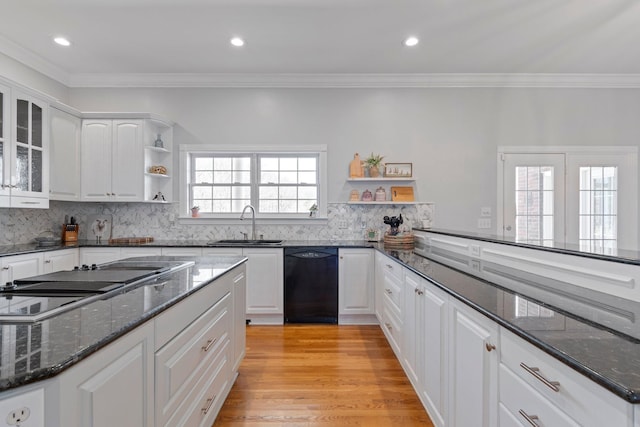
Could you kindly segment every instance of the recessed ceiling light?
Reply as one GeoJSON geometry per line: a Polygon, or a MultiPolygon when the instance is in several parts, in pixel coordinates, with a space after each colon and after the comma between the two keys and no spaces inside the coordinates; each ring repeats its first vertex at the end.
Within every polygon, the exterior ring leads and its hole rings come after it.
{"type": "Polygon", "coordinates": [[[419,42],[419,40],[417,37],[411,36],[407,38],[406,38],[403,43],[405,46],[410,47],[416,46],[419,42]]]}
{"type": "Polygon", "coordinates": [[[235,37],[230,40],[230,43],[234,46],[238,47],[242,47],[245,43],[245,42],[242,38],[236,37],[235,37]]]}
{"type": "Polygon", "coordinates": [[[62,46],[70,46],[70,44],[71,44],[69,40],[63,37],[56,37],[55,39],[54,37],[54,42],[62,46]]]}

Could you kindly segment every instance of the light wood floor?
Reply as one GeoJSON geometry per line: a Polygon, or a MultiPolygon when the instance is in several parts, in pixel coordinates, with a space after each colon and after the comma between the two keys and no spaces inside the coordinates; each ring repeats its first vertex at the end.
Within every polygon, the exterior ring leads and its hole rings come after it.
{"type": "Polygon", "coordinates": [[[215,427],[232,426],[302,426],[306,427],[373,426],[433,426],[379,327],[373,326],[293,325],[279,326],[247,326],[247,355],[240,368],[240,374],[214,425],[215,427]]]}

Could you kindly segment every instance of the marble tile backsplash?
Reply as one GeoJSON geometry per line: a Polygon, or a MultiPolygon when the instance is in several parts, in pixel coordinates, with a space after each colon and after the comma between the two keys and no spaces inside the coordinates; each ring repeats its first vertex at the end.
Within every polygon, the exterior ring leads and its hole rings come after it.
{"type": "MultiPolygon", "coordinates": [[[[49,235],[60,236],[64,215],[74,216],[80,226],[80,240],[89,238],[86,225],[87,218],[93,215],[113,215],[112,237],[137,237],[150,236],[158,240],[215,240],[233,238],[241,238],[241,232],[251,233],[250,221],[240,224],[199,224],[194,220],[183,220],[179,219],[179,204],[119,203],[87,203],[51,201],[49,209],[0,209],[0,245],[30,242],[39,235],[49,235]]],[[[378,230],[381,235],[389,227],[382,222],[385,215],[396,216],[401,213],[404,220],[403,228],[409,229],[413,226],[421,226],[423,220],[433,221],[435,212],[433,204],[427,203],[412,205],[355,205],[343,203],[329,203],[328,208],[328,221],[320,221],[316,224],[306,221],[293,221],[289,224],[264,224],[257,220],[257,235],[263,235],[265,239],[276,238],[290,240],[351,240],[364,238],[366,230],[370,228],[378,230]],[[366,224],[366,228],[362,229],[362,223],[366,224]]]]}

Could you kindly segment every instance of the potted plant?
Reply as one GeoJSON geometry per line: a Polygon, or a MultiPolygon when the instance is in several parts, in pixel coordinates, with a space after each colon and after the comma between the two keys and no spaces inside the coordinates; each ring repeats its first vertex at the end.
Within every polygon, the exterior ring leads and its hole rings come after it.
{"type": "Polygon", "coordinates": [[[200,210],[199,206],[193,206],[191,209],[192,218],[193,217],[199,217],[199,210],[200,210]]]}
{"type": "Polygon", "coordinates": [[[369,172],[369,177],[378,177],[380,174],[380,168],[384,166],[382,162],[384,157],[385,156],[375,155],[373,153],[366,159],[365,159],[364,163],[367,168],[369,172]]]}

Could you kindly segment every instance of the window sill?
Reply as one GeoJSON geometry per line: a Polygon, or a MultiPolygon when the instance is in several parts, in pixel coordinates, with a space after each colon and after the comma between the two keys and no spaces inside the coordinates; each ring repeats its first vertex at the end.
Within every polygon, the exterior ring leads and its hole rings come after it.
{"type": "MultiPolygon", "coordinates": [[[[309,217],[300,217],[296,218],[256,218],[256,225],[289,225],[293,224],[298,225],[325,225],[329,222],[327,217],[317,217],[313,218],[309,217]]],[[[217,225],[251,225],[251,219],[240,220],[239,218],[225,218],[197,217],[186,216],[178,218],[179,224],[192,225],[196,224],[201,225],[206,225],[210,224],[217,225]]]]}

